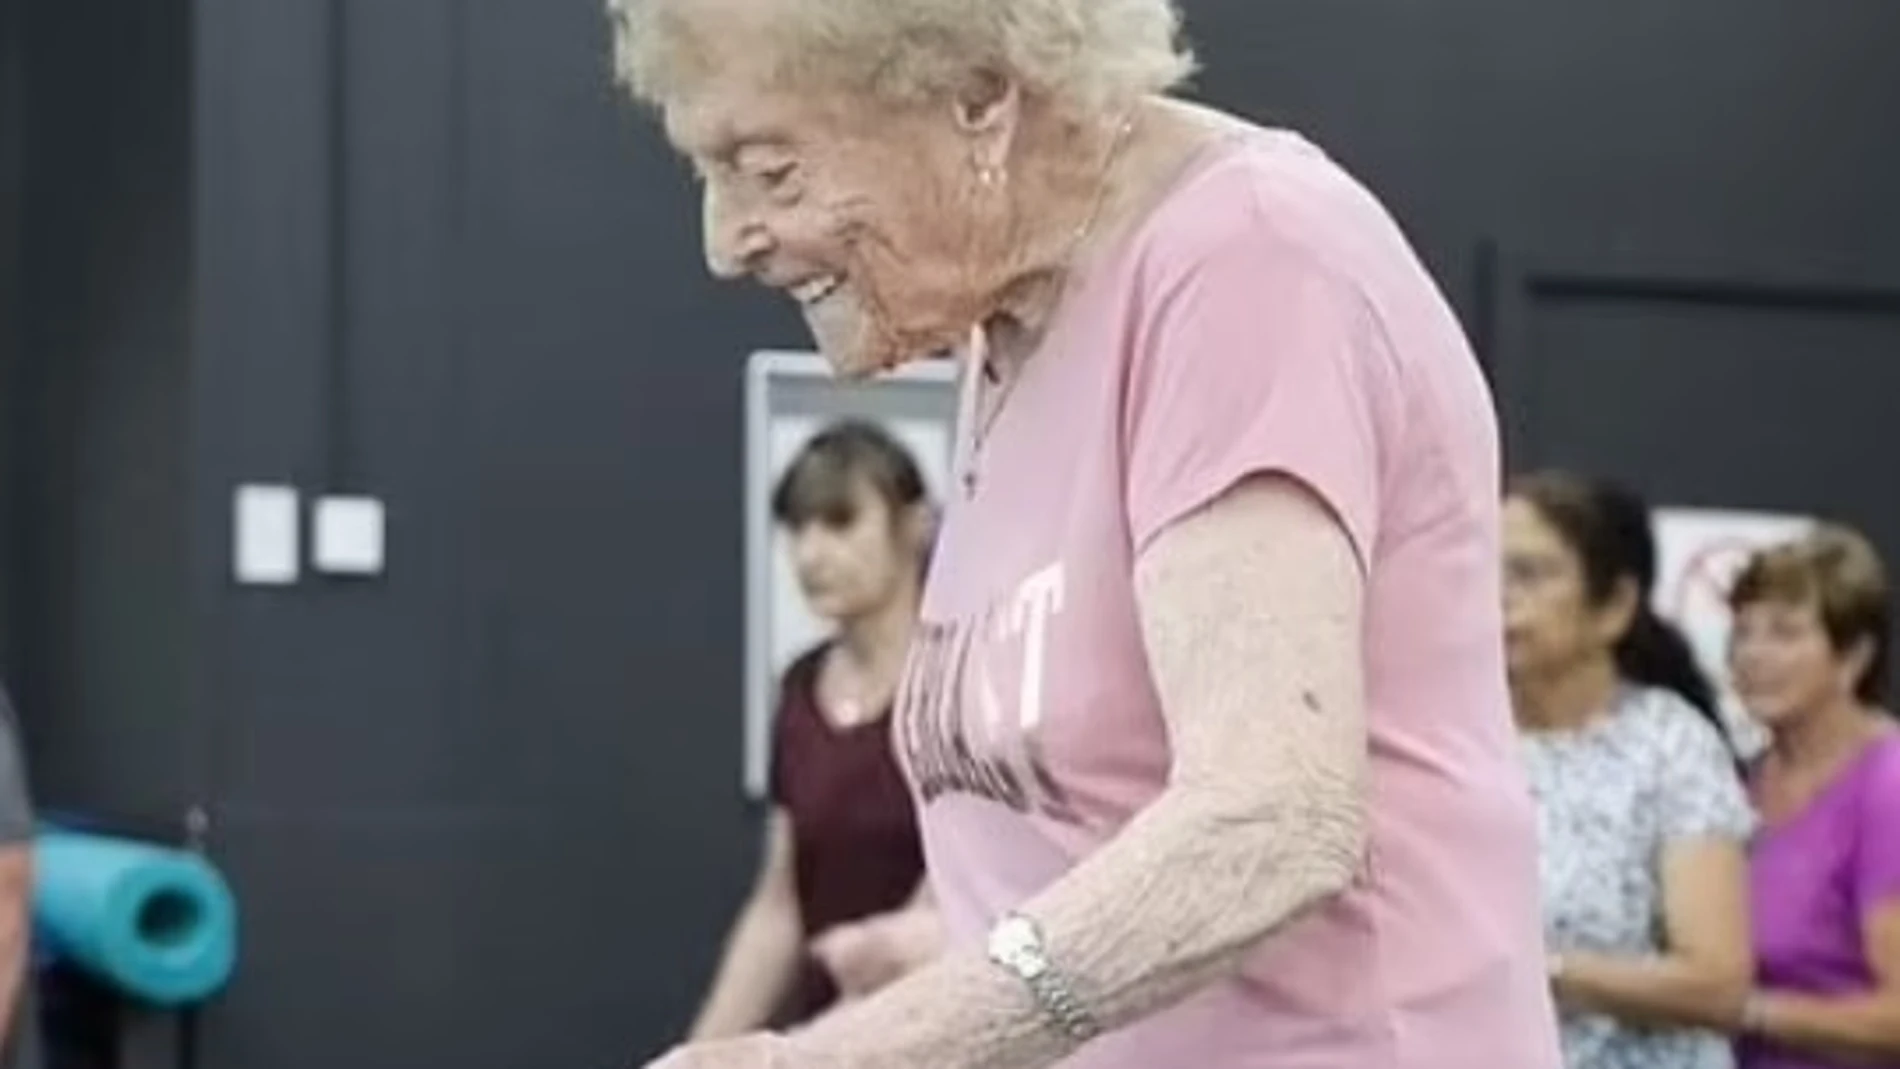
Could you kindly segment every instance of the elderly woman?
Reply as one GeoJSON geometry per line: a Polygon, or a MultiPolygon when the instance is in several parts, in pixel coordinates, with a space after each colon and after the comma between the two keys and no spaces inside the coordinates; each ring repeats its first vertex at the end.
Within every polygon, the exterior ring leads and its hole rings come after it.
{"type": "Polygon", "coordinates": [[[1169,0],[611,0],[619,74],[703,178],[707,259],[717,275],[758,280],[797,299],[823,353],[848,377],[947,354],[965,362],[960,478],[944,519],[893,724],[951,945],[935,962],[800,1031],[690,1045],[660,1060],[663,1069],[1013,1069],[1061,1064],[1074,1069],[1553,1069],[1559,1059],[1541,936],[1534,814],[1512,727],[1501,648],[1498,446],[1491,400],[1455,318],[1381,205],[1309,143],[1166,95],[1190,70],[1169,0]]]}

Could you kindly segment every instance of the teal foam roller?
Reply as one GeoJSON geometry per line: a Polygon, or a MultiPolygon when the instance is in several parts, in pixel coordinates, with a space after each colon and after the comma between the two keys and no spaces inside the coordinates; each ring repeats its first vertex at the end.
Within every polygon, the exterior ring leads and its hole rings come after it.
{"type": "Polygon", "coordinates": [[[234,898],[223,876],[200,855],[145,843],[73,832],[44,830],[35,839],[34,926],[50,941],[52,950],[106,984],[149,1003],[171,1007],[201,1001],[222,988],[235,966],[237,917],[234,898]]]}

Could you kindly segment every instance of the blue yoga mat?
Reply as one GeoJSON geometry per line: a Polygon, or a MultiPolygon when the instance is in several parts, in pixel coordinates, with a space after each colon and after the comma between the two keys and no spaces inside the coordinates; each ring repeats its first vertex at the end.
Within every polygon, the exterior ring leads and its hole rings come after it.
{"type": "Polygon", "coordinates": [[[236,949],[236,906],[228,886],[217,870],[198,854],[132,841],[67,831],[43,830],[35,842],[34,920],[36,929],[52,943],[51,950],[121,992],[161,1006],[201,1001],[221,988],[234,968],[236,949]]]}

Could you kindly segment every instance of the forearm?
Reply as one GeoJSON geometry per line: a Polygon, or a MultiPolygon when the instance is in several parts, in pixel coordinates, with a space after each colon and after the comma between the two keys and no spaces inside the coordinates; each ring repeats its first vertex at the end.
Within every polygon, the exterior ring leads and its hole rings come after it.
{"type": "Polygon", "coordinates": [[[1892,995],[1878,994],[1837,997],[1821,997],[1771,990],[1760,995],[1755,1029],[1758,1034],[1785,1046],[1801,1048],[1854,1064],[1875,1065],[1889,1064],[1900,1055],[1900,1007],[1892,995]]]}
{"type": "Polygon", "coordinates": [[[1603,1014],[1635,1025],[1657,1027],[1699,1027],[1729,1030],[1738,1022],[1748,988],[1745,969],[1728,976],[1725,970],[1671,955],[1644,957],[1580,953],[1565,954],[1557,988],[1560,1000],[1568,1007],[1603,1014]]]}
{"type": "Polygon", "coordinates": [[[770,1017],[788,990],[802,951],[802,937],[796,917],[783,910],[749,907],[736,925],[726,947],[716,978],[689,1035],[694,1040],[724,1038],[760,1028],[770,1017]]]}
{"type": "MultiPolygon", "coordinates": [[[[1171,791],[1131,822],[1116,839],[1023,909],[1042,926],[1052,958],[1103,1030],[1116,1030],[1178,1001],[1232,970],[1249,949],[1307,908],[1346,887],[1360,860],[1358,823],[1341,816],[1345,806],[1315,806],[1301,812],[1241,811],[1203,792],[1171,791]]],[[[816,1063],[839,1069],[929,1065],[934,1069],[1040,1069],[1071,1053],[1072,1045],[1048,1021],[1018,978],[988,962],[979,948],[954,953],[797,1037],[816,1063]]]]}

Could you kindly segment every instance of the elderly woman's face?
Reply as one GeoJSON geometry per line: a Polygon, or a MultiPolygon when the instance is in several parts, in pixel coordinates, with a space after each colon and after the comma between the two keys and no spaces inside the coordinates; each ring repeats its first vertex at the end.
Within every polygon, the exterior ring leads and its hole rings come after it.
{"type": "Polygon", "coordinates": [[[947,105],[941,114],[895,111],[859,101],[776,91],[742,77],[712,78],[665,104],[668,137],[692,160],[703,182],[705,252],[712,271],[723,278],[751,277],[796,299],[819,347],[841,374],[856,377],[955,346],[983,313],[980,302],[989,285],[977,249],[980,229],[971,208],[976,184],[971,147],[947,105]]]}

